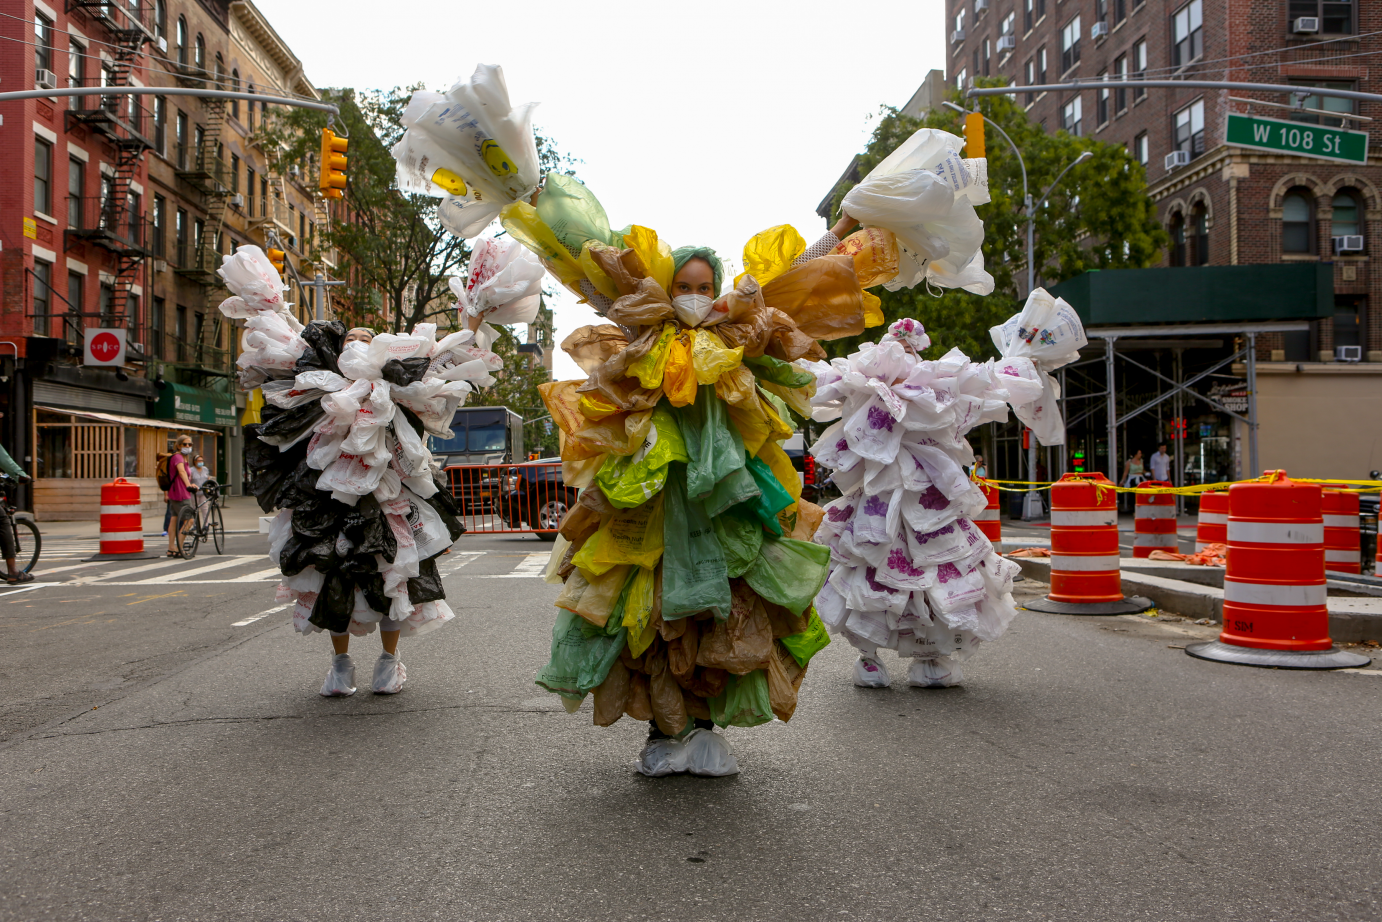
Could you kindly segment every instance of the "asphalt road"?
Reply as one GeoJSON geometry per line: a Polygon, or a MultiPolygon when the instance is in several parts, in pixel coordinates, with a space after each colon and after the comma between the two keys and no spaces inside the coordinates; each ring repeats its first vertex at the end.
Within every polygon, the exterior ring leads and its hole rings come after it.
{"type": "Polygon", "coordinates": [[[361,691],[349,700],[316,695],[330,659],[327,639],[297,637],[276,605],[259,536],[232,539],[234,562],[206,557],[134,573],[155,561],[54,570],[81,561],[44,558],[54,585],[14,595],[0,587],[0,871],[0,920],[728,920],[785,919],[1374,920],[1382,916],[1381,669],[1313,675],[1198,662],[1179,649],[1210,629],[1136,616],[1086,619],[1028,613],[968,664],[964,689],[909,690],[898,662],[891,690],[852,687],[852,651],[837,641],[812,663],[793,722],[727,732],[743,771],[735,779],[643,778],[631,770],[646,729],[628,720],[601,730],[531,684],[547,654],[556,590],[533,575],[545,546],[531,537],[463,537],[445,580],[457,622],[400,648],[410,676],[405,692],[389,699],[367,693],[378,640],[355,641],[361,691]]]}

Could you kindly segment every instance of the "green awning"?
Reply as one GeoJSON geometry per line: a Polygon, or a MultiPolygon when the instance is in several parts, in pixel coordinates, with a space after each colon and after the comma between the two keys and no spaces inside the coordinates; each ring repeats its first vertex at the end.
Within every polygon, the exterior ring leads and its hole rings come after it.
{"type": "Polygon", "coordinates": [[[154,418],[229,427],[237,425],[238,412],[232,396],[205,389],[164,381],[164,387],[159,392],[154,411],[154,418]]]}
{"type": "Polygon", "coordinates": [[[1051,293],[1070,302],[1087,326],[1213,322],[1252,322],[1308,320],[1334,316],[1333,264],[1328,262],[1304,262],[1300,263],[1106,270],[1085,272],[1050,288],[1051,293]]]}

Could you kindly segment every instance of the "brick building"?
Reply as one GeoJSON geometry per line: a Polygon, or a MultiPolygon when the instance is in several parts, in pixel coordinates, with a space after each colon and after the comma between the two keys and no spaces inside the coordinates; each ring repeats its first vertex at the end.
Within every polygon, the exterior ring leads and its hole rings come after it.
{"type": "MultiPolygon", "coordinates": [[[[120,475],[140,481],[149,510],[161,503],[153,479],[154,457],[178,431],[191,431],[215,476],[238,489],[242,400],[232,386],[237,339],[216,308],[226,294],[214,273],[223,254],[244,243],[279,246],[288,252],[290,296],[304,318],[314,310],[312,295],[296,284],[298,275],[333,269],[334,254],[317,245],[319,231],[331,217],[311,178],[280,164],[263,142],[264,104],[153,95],[34,99],[0,103],[0,143],[7,154],[0,168],[0,351],[5,352],[0,401],[8,412],[0,437],[36,479],[31,500],[40,519],[96,518],[98,485],[120,475]],[[90,328],[124,328],[129,346],[122,368],[82,367],[83,339],[90,328]]],[[[0,29],[11,49],[0,62],[0,83],[6,88],[130,85],[229,89],[281,95],[316,96],[300,63],[250,0],[0,0],[0,29]]]]}

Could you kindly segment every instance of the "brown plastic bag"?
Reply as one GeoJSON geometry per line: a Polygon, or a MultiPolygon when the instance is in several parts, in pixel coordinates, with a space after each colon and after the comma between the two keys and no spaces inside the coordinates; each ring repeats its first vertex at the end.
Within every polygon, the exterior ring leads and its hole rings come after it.
{"type": "Polygon", "coordinates": [[[721,668],[731,673],[743,675],[766,666],[772,643],[772,629],[761,599],[741,580],[731,580],[732,597],[730,617],[724,622],[716,621],[712,630],[700,639],[696,661],[699,666],[721,668]]]}
{"type": "Polygon", "coordinates": [[[640,721],[648,721],[654,719],[651,705],[649,676],[642,673],[634,673],[631,677],[630,689],[625,711],[632,719],[640,721]]]}
{"type": "Polygon", "coordinates": [[[806,671],[805,667],[801,667],[791,655],[781,644],[774,642],[767,669],[768,688],[770,705],[776,717],[785,722],[791,719],[797,705],[799,688],[806,671]]]}
{"type": "Polygon", "coordinates": [[[672,673],[665,667],[650,677],[649,688],[653,718],[662,732],[670,736],[676,736],[686,729],[688,718],[681,688],[672,673]]]}
{"type": "Polygon", "coordinates": [[[648,277],[648,271],[642,260],[633,249],[625,249],[621,250],[611,246],[597,245],[590,245],[582,258],[588,258],[610,282],[616,292],[612,299],[631,294],[638,290],[640,280],[648,277]]]}
{"type": "Polygon", "coordinates": [[[786,608],[763,599],[762,603],[770,623],[773,638],[776,639],[804,632],[807,628],[809,623],[809,615],[795,615],[786,608]]]}
{"type": "Polygon", "coordinates": [[[609,672],[605,681],[594,689],[594,723],[598,726],[610,726],[622,717],[629,703],[632,677],[627,667],[620,661],[616,660],[609,672]]]}
{"type": "Polygon", "coordinates": [[[668,667],[683,685],[690,681],[695,669],[699,642],[700,632],[696,624],[690,619],[676,619],[684,624],[682,634],[675,639],[667,642],[668,667]]]}
{"type": "Polygon", "coordinates": [[[579,409],[580,394],[576,390],[584,382],[578,381],[544,382],[538,386],[539,393],[547,410],[564,435],[569,436],[574,434],[588,422],[579,409]]]}
{"type": "Polygon", "coordinates": [[[587,375],[628,346],[627,336],[619,327],[608,324],[582,326],[574,331],[562,342],[561,346],[587,375]]]}
{"type": "Polygon", "coordinates": [[[589,585],[576,602],[574,610],[576,614],[598,627],[604,627],[628,578],[631,567],[627,565],[618,565],[605,573],[589,580],[589,585]]]}
{"type": "Polygon", "coordinates": [[[575,506],[571,507],[562,521],[559,528],[560,534],[578,548],[586,542],[600,527],[601,515],[588,506],[578,502],[575,506]]]}
{"type": "Polygon", "coordinates": [[[702,698],[687,691],[683,690],[683,697],[686,711],[689,717],[705,720],[711,720],[711,713],[705,700],[702,698]]]}
{"type": "Polygon", "coordinates": [[[791,528],[786,531],[786,536],[798,540],[811,541],[824,517],[825,509],[805,499],[799,499],[797,503],[797,511],[795,520],[791,528]]]}
{"type": "Polygon", "coordinates": [[[847,256],[824,256],[807,262],[790,270],[763,287],[763,296],[767,304],[789,316],[803,334],[815,340],[831,340],[862,333],[865,328],[860,286],[854,271],[852,258],[847,256]]]}
{"type": "Polygon", "coordinates": [[[697,668],[690,682],[685,685],[686,690],[702,698],[712,698],[723,694],[728,682],[728,674],[725,670],[717,668],[697,668]]]}
{"type": "MultiPolygon", "coordinates": [[[[646,328],[636,339],[620,352],[612,356],[590,372],[588,380],[576,389],[583,394],[597,391],[613,402],[624,406],[628,398],[628,388],[619,386],[627,376],[627,370],[629,365],[650,351],[657,342],[661,329],[655,325],[646,328]]],[[[631,387],[640,388],[636,380],[631,387]]]]}
{"type": "Polygon", "coordinates": [[[652,278],[639,279],[635,292],[620,297],[606,312],[607,318],[623,326],[634,327],[657,323],[674,318],[675,313],[668,295],[652,278]]]}
{"type": "Polygon", "coordinates": [[[899,269],[899,249],[894,234],[886,229],[874,227],[865,227],[848,236],[832,250],[832,255],[844,255],[852,257],[855,272],[860,288],[867,288],[888,282],[897,276],[899,269]]]}

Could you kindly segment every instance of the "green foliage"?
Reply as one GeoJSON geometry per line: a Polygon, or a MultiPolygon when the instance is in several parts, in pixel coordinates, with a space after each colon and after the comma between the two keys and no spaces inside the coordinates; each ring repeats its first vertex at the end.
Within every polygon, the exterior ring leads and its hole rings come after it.
{"type": "MultiPolygon", "coordinates": [[[[1014,96],[980,98],[979,109],[1008,134],[1025,159],[1028,187],[1035,202],[1080,152],[1089,151],[1093,156],[1068,172],[1035,217],[1036,285],[1050,286],[1087,270],[1142,267],[1158,264],[1167,237],[1146,190],[1145,169],[1121,146],[1070,135],[1063,130],[1050,134],[1030,120],[1014,96]]],[[[892,293],[876,287],[887,322],[910,316],[922,322],[933,342],[927,357],[935,358],[956,347],[977,360],[996,354],[987,330],[1020,309],[1026,286],[1026,226],[1021,165],[1002,135],[989,124],[985,132],[991,202],[976,208],[985,225],[984,258],[996,285],[993,293],[985,297],[950,289],[935,297],[924,286],[892,293]]],[[[963,117],[949,109],[936,110],[916,119],[884,106],[870,142],[859,158],[857,175],[862,178],[920,127],[938,128],[963,136],[963,117]]],[[[824,344],[831,355],[845,355],[882,332],[875,327],[861,336],[824,344]]],[[[840,201],[854,182],[835,189],[833,218],[838,217],[840,201]]],[[[978,80],[979,85],[1003,85],[1002,78],[978,80]]],[[[952,90],[951,99],[963,105],[973,104],[952,90]]]]}
{"type": "MultiPolygon", "coordinates": [[[[540,457],[551,457],[559,453],[557,428],[549,420],[531,422],[548,415],[538,391],[538,386],[550,380],[549,372],[535,355],[519,352],[520,339],[510,327],[498,327],[499,335],[491,349],[504,360],[504,368],[495,374],[496,383],[468,402],[477,405],[502,405],[515,412],[525,420],[524,441],[525,452],[538,452],[540,457]]],[[[554,347],[554,322],[552,312],[544,301],[535,324],[536,342],[549,354],[554,347]]]]}

